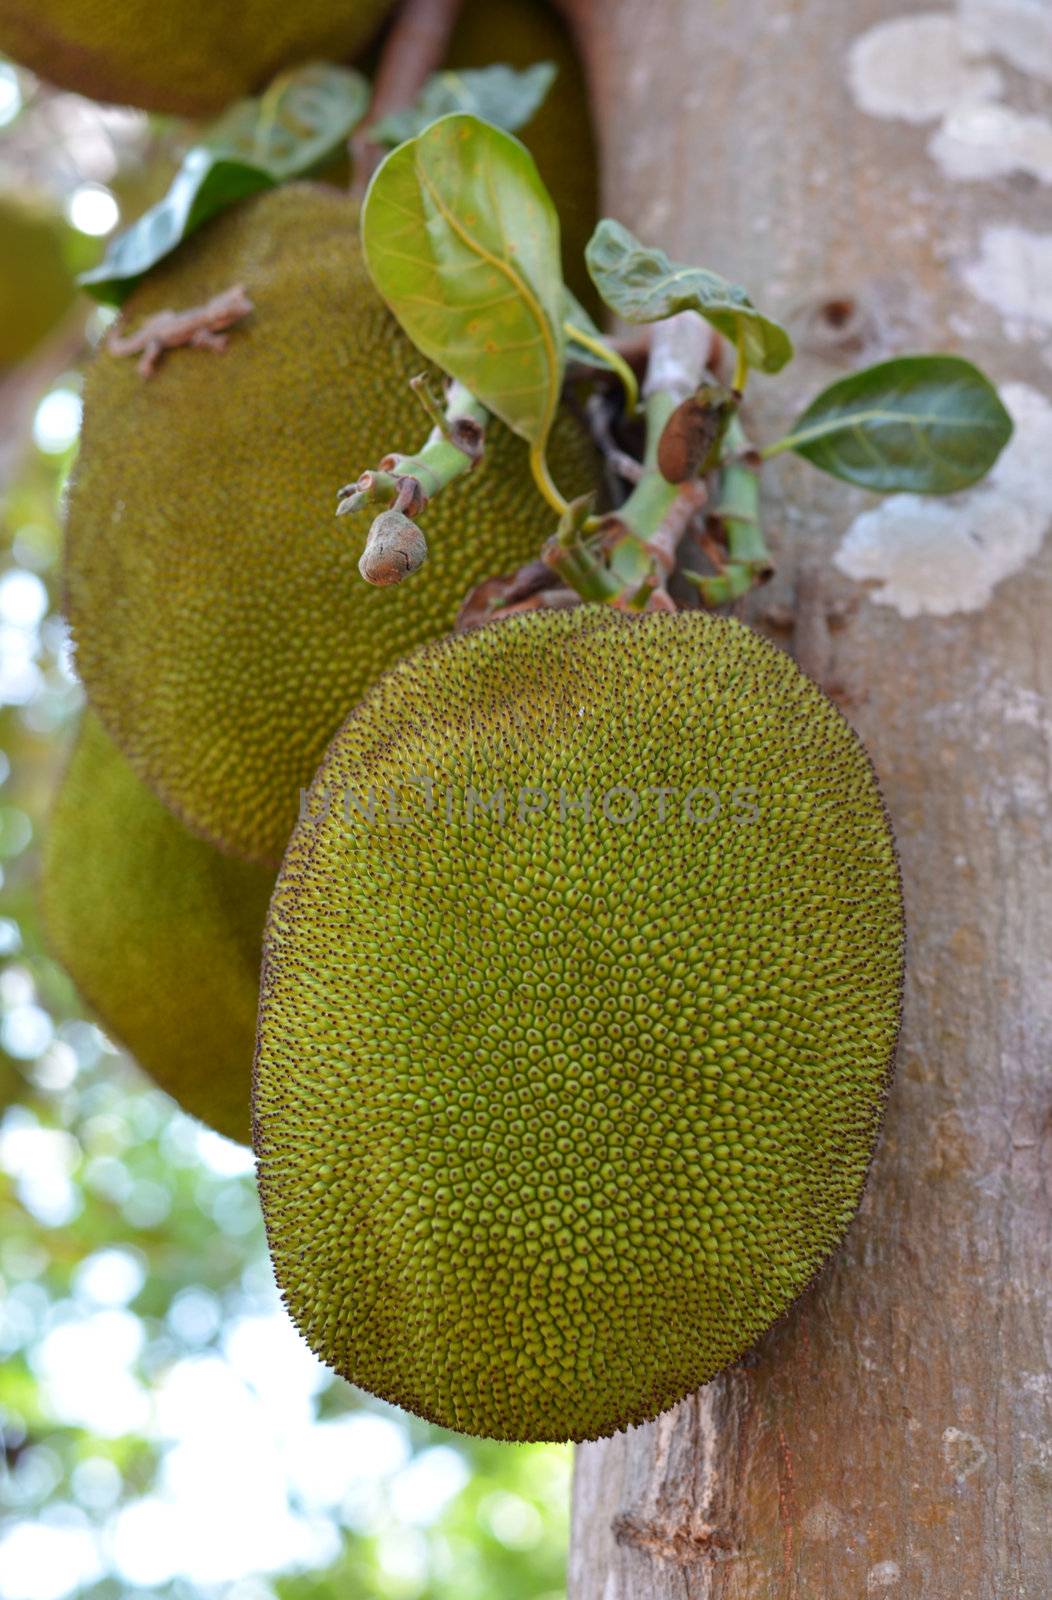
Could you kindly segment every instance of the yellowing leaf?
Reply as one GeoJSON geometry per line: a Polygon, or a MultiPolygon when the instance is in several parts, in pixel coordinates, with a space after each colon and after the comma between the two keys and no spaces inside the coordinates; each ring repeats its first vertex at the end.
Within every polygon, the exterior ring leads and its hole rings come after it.
{"type": "Polygon", "coordinates": [[[363,206],[362,233],[365,258],[374,283],[415,345],[540,452],[556,414],[564,362],[563,301],[557,213],[527,149],[514,137],[468,114],[453,114],[440,119],[388,155],[374,176],[363,206]]]}

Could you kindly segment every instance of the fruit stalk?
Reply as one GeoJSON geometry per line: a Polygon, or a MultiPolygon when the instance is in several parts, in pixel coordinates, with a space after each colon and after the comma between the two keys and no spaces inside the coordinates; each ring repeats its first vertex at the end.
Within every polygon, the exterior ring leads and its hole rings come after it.
{"type": "Polygon", "coordinates": [[[772,560],[762,526],[759,472],[761,462],[746,435],[740,417],[737,413],[731,419],[725,436],[719,498],[712,515],[724,526],[728,558],[721,571],[713,576],[690,575],[703,600],[710,605],[724,604],[740,598],[771,574],[772,560]]]}
{"type": "Polygon", "coordinates": [[[605,519],[602,530],[611,568],[620,580],[615,604],[632,609],[676,609],[667,596],[666,583],[674,567],[676,548],[705,495],[699,479],[681,485],[667,481],[658,464],[659,447],[668,421],[678,406],[695,394],[705,378],[712,350],[712,337],[706,324],[694,312],[683,312],[653,326],[646,378],[643,386],[646,442],[642,473],[630,495],[614,516],[605,519]]]}
{"type": "Polygon", "coordinates": [[[413,455],[401,455],[394,451],[383,457],[377,468],[364,471],[354,483],[344,486],[340,491],[336,515],[350,514],[370,506],[392,507],[411,515],[418,515],[438,492],[476,467],[482,457],[489,413],[462,384],[452,380],[447,386],[443,408],[439,408],[421,376],[410,383],[434,425],[423,447],[413,455]]]}
{"type": "Polygon", "coordinates": [[[428,555],[425,537],[412,518],[420,514],[434,495],[473,469],[482,458],[488,414],[463,385],[452,379],[447,386],[444,410],[429,391],[425,374],[411,380],[411,386],[434,425],[423,449],[414,456],[389,455],[381,461],[379,469],[363,473],[355,483],[341,490],[337,516],[376,504],[383,508],[372,523],[359,564],[360,575],[371,584],[384,587],[399,583],[421,567],[428,555]]]}

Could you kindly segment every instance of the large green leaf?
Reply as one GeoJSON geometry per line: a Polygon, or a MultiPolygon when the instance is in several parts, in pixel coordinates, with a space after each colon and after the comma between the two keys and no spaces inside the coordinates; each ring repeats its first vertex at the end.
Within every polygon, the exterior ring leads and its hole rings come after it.
{"type": "Polygon", "coordinates": [[[736,347],[742,347],[750,365],[770,374],[779,371],[791,358],[794,350],[786,329],[759,312],[744,289],[705,269],[674,262],[660,249],[644,246],[626,227],[611,218],[601,220],[586,249],[586,261],[590,275],[605,303],[632,324],[659,321],[685,310],[699,313],[736,347]]]}
{"type": "Polygon", "coordinates": [[[112,241],[101,264],[78,279],[98,300],[120,305],[139,278],[212,216],[248,195],[306,173],[337,151],[363,116],[369,102],[369,85],[359,73],[333,65],[311,64],[281,75],[262,97],[240,101],[230,108],[187,154],[165,197],[112,241]]]}
{"type": "Polygon", "coordinates": [[[788,436],[765,449],[765,457],[792,450],[833,476],[876,492],[907,491],[945,495],[969,486],[987,473],[1012,435],[1012,421],[993,386],[972,363],[953,355],[916,355],[889,360],[843,378],[822,392],[798,419],[788,436]]]}
{"type": "Polygon", "coordinates": [[[361,212],[364,256],[377,288],[416,346],[538,450],[542,450],[558,406],[564,359],[563,300],[557,214],[529,153],[516,138],[468,114],[455,114],[442,118],[387,156],[373,177],[361,212]]]}
{"type": "Polygon", "coordinates": [[[376,143],[394,146],[416,136],[441,116],[465,111],[512,133],[530,120],[544,100],[557,74],[557,67],[552,62],[538,62],[521,71],[500,63],[478,69],[448,69],[434,75],[426,82],[418,100],[411,108],[389,114],[370,128],[370,137],[376,143]]]}

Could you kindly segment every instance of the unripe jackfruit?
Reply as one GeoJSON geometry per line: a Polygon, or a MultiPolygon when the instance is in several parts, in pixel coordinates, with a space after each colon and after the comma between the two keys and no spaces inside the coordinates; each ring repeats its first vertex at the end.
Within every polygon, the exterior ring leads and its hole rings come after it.
{"type": "Polygon", "coordinates": [[[232,101],[263,86],[280,70],[310,60],[345,60],[367,44],[392,6],[392,0],[298,0],[239,0],[233,7],[208,0],[25,0],[0,0],[0,51],[52,83],[100,101],[111,101],[156,111],[203,117],[221,111],[232,101]]]}
{"type": "Polygon", "coordinates": [[[598,158],[584,75],[567,28],[546,0],[468,0],[455,28],[446,60],[450,67],[477,68],[499,61],[521,69],[543,60],[552,61],[558,74],[542,105],[516,134],[531,152],[555,202],[560,221],[565,278],[575,295],[595,314],[600,310],[596,293],[584,263],[584,251],[599,216],[598,158]]]}
{"type": "Polygon", "coordinates": [[[273,1265],[291,1316],[318,1355],[352,1382],[445,1426],[506,1440],[594,1438],[655,1416],[739,1356],[807,1286],[855,1213],[884,1106],[901,1005],[902,909],[893,840],[868,758],[845,719],[788,657],[739,623],[700,613],[635,617],[590,607],[525,615],[425,648],[384,676],[331,743],[280,873],[267,923],[254,1087],[254,1139],[273,1265]]]}
{"type": "Polygon", "coordinates": [[[41,893],[46,929],[54,952],[103,1026],[183,1108],[229,1138],[249,1142],[251,1065],[254,1045],[262,930],[274,874],[226,857],[190,834],[136,777],[94,717],[87,715],[55,803],[45,841],[41,893]]]}
{"type": "MultiPolygon", "coordinates": [[[[516,568],[536,554],[553,519],[530,479],[526,445],[493,421],[478,471],[438,496],[422,518],[430,556],[422,570],[397,588],[372,588],[357,573],[370,518],[335,519],[336,490],[388,451],[417,449],[430,426],[408,383],[426,364],[381,303],[362,264],[354,210],[343,197],[312,185],[291,185],[250,200],[213,221],[144,283],[129,302],[129,326],[166,307],[192,308],[233,284],[243,284],[256,311],[231,333],[225,353],[173,350],[146,381],[131,360],[101,352],[85,376],[83,433],[67,518],[66,596],[80,674],[95,709],[136,770],[188,826],[229,851],[276,865],[297,816],[298,800],[334,731],[369,684],[406,650],[451,628],[463,596],[483,577],[516,568]]],[[[590,486],[594,457],[579,428],[566,423],[557,428],[551,456],[556,481],[571,494],[590,486]]]]}
{"type": "Polygon", "coordinates": [[[8,195],[0,197],[0,372],[24,359],[50,333],[72,304],[76,294],[76,286],[63,249],[62,226],[58,218],[30,202],[8,195]]]}

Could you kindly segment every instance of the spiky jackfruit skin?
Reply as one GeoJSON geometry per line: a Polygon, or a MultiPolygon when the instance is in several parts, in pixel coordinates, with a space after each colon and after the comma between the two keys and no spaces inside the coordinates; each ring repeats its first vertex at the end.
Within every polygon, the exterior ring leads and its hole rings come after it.
{"type": "Polygon", "coordinates": [[[62,229],[58,218],[32,203],[9,195],[0,197],[0,371],[19,363],[48,335],[73,303],[77,290],[63,250],[62,229]]]}
{"type": "MultiPolygon", "coordinates": [[[[354,209],[335,192],[293,184],[247,202],[215,220],[145,282],[129,303],[128,326],[165,307],[193,307],[235,283],[243,284],[256,309],[221,354],[176,349],[146,381],[132,360],[101,352],[85,375],[83,436],[68,505],[65,583],[78,669],[96,711],[135,768],[188,826],[229,852],[276,866],[296,818],[299,799],[332,735],[368,685],[405,652],[451,627],[463,597],[483,577],[513,569],[536,555],[554,519],[530,480],[526,445],[494,421],[478,472],[443,492],[421,518],[431,554],[423,570],[395,589],[370,588],[357,573],[371,513],[336,520],[336,490],[389,451],[419,448],[430,428],[408,380],[427,366],[382,305],[362,264],[354,209]]],[[[576,425],[558,427],[551,454],[556,481],[570,494],[590,486],[594,465],[590,447],[576,425]]]]}
{"type": "Polygon", "coordinates": [[[499,61],[521,69],[543,60],[552,61],[558,73],[544,103],[517,134],[533,155],[542,177],[553,196],[560,219],[565,277],[574,294],[596,315],[601,305],[584,263],[584,250],[598,220],[599,202],[597,147],[583,71],[567,27],[546,0],[468,0],[455,28],[445,62],[449,67],[479,68],[499,61]]]}
{"type": "Polygon", "coordinates": [[[229,1138],[248,1143],[250,1129],[250,1089],[263,924],[273,880],[271,872],[224,856],[189,833],[137,778],[94,717],[87,714],[54,805],[44,844],[40,898],[48,937],[55,954],[104,1028],[180,1106],[229,1138]]]}
{"type": "Polygon", "coordinates": [[[633,618],[599,608],[523,616],[425,648],[385,676],[332,741],[279,875],[267,927],[254,1086],[254,1138],[271,1253],[288,1310],[314,1350],[349,1380],[436,1422],[473,1434],[516,1440],[595,1438],[655,1416],[739,1356],[806,1287],[856,1211],[884,1105],[900,1012],[903,924],[897,864],[888,822],[867,755],[838,711],[786,656],[739,623],[701,613],[633,618]],[[503,788],[506,820],[469,800],[468,785],[487,803],[503,788]]]}
{"type": "Polygon", "coordinates": [[[367,45],[392,7],[392,0],[295,0],[239,0],[235,6],[211,0],[125,0],[0,0],[0,52],[52,83],[99,101],[118,102],[151,111],[202,117],[222,111],[232,101],[265,85],[278,71],[311,60],[345,60],[367,45]]]}

